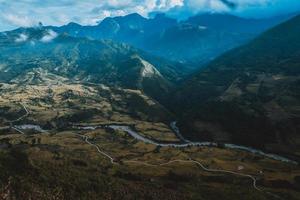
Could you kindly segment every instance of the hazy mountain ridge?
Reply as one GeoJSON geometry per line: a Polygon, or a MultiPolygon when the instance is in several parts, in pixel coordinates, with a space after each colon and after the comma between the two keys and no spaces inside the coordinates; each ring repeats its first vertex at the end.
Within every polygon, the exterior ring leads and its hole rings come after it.
{"type": "Polygon", "coordinates": [[[212,60],[212,59],[228,50],[243,44],[269,28],[287,19],[292,16],[285,16],[268,19],[264,19],[256,20],[243,18],[225,14],[200,14],[183,21],[178,21],[161,14],[153,18],[147,19],[137,14],[131,14],[123,17],[106,18],[96,26],[83,26],[73,23],[60,27],[50,27],[54,30],[61,33],[67,33],[75,37],[87,37],[95,39],[112,39],[116,41],[127,43],[155,55],[164,57],[168,59],[185,63],[199,64],[200,63],[204,64],[212,60]]]}

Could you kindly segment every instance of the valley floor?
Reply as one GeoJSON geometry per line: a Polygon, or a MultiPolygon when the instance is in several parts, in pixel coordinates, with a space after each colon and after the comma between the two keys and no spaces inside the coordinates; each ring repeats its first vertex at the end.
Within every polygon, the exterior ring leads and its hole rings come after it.
{"type": "Polygon", "coordinates": [[[0,172],[0,199],[213,199],[300,199],[300,170],[299,166],[292,163],[284,162],[239,150],[227,149],[219,147],[191,146],[182,148],[154,144],[180,143],[180,140],[169,126],[168,122],[172,117],[164,108],[138,91],[115,89],[108,88],[102,85],[96,86],[86,86],[78,84],[68,84],[45,86],[21,86],[3,84],[0,88],[0,172]],[[132,137],[124,127],[133,127],[141,137],[153,142],[148,142],[132,137]]]}

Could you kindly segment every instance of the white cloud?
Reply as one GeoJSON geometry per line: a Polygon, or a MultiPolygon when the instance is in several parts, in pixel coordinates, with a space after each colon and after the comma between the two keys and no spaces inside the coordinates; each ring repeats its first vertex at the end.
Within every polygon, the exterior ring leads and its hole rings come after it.
{"type": "Polygon", "coordinates": [[[0,30],[15,28],[21,26],[31,26],[36,24],[40,21],[47,25],[62,25],[71,22],[76,22],[85,25],[94,25],[105,17],[124,15],[136,12],[147,17],[149,13],[156,12],[167,12],[174,16],[186,17],[199,12],[228,12],[240,15],[255,16],[253,17],[267,16],[289,12],[300,11],[300,0],[83,0],[9,0],[0,0],[0,30]],[[229,5],[235,5],[232,7],[229,5]]]}
{"type": "Polygon", "coordinates": [[[24,27],[29,27],[33,25],[34,25],[34,23],[32,19],[31,19],[27,16],[23,16],[11,14],[3,14],[2,17],[4,20],[11,24],[15,26],[24,27]]]}
{"type": "Polygon", "coordinates": [[[22,42],[26,42],[28,39],[28,35],[22,33],[18,36],[19,37],[15,39],[15,42],[19,43],[22,42]]]}
{"type": "Polygon", "coordinates": [[[55,0],[57,1],[49,0],[22,0],[14,1],[0,0],[0,19],[0,30],[7,27],[31,26],[36,24],[40,21],[47,25],[62,25],[73,21],[85,25],[94,25],[105,17],[121,16],[136,12],[144,16],[153,11],[166,11],[175,6],[182,6],[185,0],[110,0],[87,0],[83,1],[79,0],[55,0]],[[14,13],[13,15],[9,13],[14,13]]]}
{"type": "Polygon", "coordinates": [[[42,42],[46,43],[50,42],[58,36],[58,34],[52,30],[48,30],[46,34],[47,35],[45,35],[39,40],[42,42]]]}
{"type": "Polygon", "coordinates": [[[177,17],[186,17],[201,12],[225,12],[241,16],[256,18],[267,17],[289,13],[293,12],[300,11],[300,0],[239,0],[184,0],[184,5],[179,7],[172,8],[168,11],[170,15],[177,17]]]}

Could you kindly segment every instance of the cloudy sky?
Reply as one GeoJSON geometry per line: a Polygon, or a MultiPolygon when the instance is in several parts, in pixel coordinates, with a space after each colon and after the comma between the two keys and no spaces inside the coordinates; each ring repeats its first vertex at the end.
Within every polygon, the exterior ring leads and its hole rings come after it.
{"type": "Polygon", "coordinates": [[[0,31],[7,30],[22,26],[32,26],[40,22],[46,25],[62,25],[72,21],[86,25],[93,25],[106,17],[124,15],[131,13],[136,12],[146,17],[155,12],[165,12],[174,17],[183,18],[201,12],[227,12],[238,15],[250,17],[265,17],[298,11],[300,10],[300,0],[0,0],[0,31]]]}

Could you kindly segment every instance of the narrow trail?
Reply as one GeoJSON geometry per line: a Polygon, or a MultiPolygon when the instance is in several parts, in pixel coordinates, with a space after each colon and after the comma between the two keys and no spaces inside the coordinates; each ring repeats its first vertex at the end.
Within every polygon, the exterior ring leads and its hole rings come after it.
{"type": "Polygon", "coordinates": [[[7,122],[11,124],[12,123],[14,123],[20,121],[25,118],[29,115],[29,112],[25,105],[26,104],[20,103],[20,104],[26,112],[27,113],[15,120],[7,121],[7,122]]]}
{"type": "Polygon", "coordinates": [[[27,117],[30,113],[25,105],[26,104],[20,103],[21,107],[22,106],[26,113],[20,117],[14,120],[8,120],[5,122],[10,124],[10,126],[0,127],[0,130],[5,130],[12,129],[22,134],[23,135],[25,135],[25,133],[13,125],[13,123],[15,123],[22,120],[27,117]]]}
{"type": "Polygon", "coordinates": [[[44,130],[39,126],[35,125],[14,125],[14,123],[18,122],[26,118],[30,113],[28,109],[24,103],[20,103],[21,107],[22,106],[26,113],[20,117],[14,120],[8,120],[5,122],[10,124],[10,126],[2,127],[0,127],[0,130],[5,130],[12,129],[22,134],[22,135],[26,135],[25,132],[22,131],[28,129],[33,129],[41,133],[51,134],[48,131],[44,130]]]}
{"type": "Polygon", "coordinates": [[[17,128],[15,127],[13,127],[11,128],[22,134],[23,135],[25,135],[25,133],[17,128]]]}
{"type": "MultiPolygon", "coordinates": [[[[253,175],[235,172],[233,171],[218,169],[212,169],[205,167],[205,165],[198,161],[190,158],[188,158],[188,160],[177,159],[168,161],[164,163],[154,164],[142,161],[134,160],[121,160],[121,162],[125,163],[129,163],[147,166],[150,167],[160,167],[173,164],[174,163],[190,163],[195,164],[201,168],[205,171],[213,173],[218,173],[229,174],[237,176],[244,177],[251,179],[252,183],[252,187],[256,190],[260,192],[262,192],[271,196],[278,199],[282,199],[281,197],[270,192],[266,191],[262,189],[257,186],[257,180],[253,175]]],[[[89,145],[95,148],[101,154],[110,160],[111,165],[119,165],[119,163],[114,161],[114,158],[106,152],[102,151],[98,145],[93,143],[88,139],[91,139],[87,136],[75,133],[75,135],[81,137],[85,143],[86,142],[89,145]]]]}
{"type": "Polygon", "coordinates": [[[115,162],[114,163],[114,158],[112,157],[108,154],[100,149],[98,145],[94,144],[93,143],[89,141],[89,137],[87,136],[75,133],[73,133],[77,136],[81,137],[86,143],[95,148],[96,148],[99,153],[106,157],[110,160],[111,164],[119,164],[115,162]]]}

